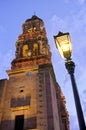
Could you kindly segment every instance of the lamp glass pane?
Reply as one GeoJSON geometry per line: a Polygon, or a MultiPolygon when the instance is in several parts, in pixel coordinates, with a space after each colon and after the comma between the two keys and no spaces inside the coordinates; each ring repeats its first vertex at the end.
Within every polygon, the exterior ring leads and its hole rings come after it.
{"type": "Polygon", "coordinates": [[[60,53],[63,58],[68,58],[72,55],[71,54],[72,49],[70,40],[69,35],[65,35],[57,37],[56,38],[56,44],[58,49],[60,53]]]}

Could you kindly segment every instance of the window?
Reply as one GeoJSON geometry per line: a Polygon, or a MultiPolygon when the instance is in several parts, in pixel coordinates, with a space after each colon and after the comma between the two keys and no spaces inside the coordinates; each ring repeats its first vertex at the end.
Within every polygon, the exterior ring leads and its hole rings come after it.
{"type": "Polygon", "coordinates": [[[33,47],[33,51],[34,55],[38,55],[38,44],[36,42],[33,47]]]}
{"type": "Polygon", "coordinates": [[[28,45],[24,45],[23,48],[23,56],[26,57],[28,56],[28,49],[29,51],[28,45]]]}

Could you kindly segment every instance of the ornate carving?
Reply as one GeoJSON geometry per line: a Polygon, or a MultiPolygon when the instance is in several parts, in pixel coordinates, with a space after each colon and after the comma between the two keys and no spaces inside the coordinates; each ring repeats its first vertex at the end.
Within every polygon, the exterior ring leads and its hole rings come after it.
{"type": "Polygon", "coordinates": [[[30,98],[32,97],[27,96],[29,97],[24,98],[26,99],[22,98],[16,98],[18,99],[12,98],[11,101],[11,105],[10,103],[11,107],[12,108],[13,108],[25,106],[30,105],[30,98]]]}

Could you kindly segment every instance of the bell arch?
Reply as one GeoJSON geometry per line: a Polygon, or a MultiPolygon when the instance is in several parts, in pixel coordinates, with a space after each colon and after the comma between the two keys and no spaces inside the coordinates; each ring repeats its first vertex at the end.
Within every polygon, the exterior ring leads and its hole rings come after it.
{"type": "Polygon", "coordinates": [[[23,56],[26,57],[28,56],[28,52],[29,48],[28,45],[24,45],[23,48],[23,56]]]}
{"type": "Polygon", "coordinates": [[[34,43],[33,48],[33,53],[34,55],[38,55],[38,44],[36,43],[34,43]]]}

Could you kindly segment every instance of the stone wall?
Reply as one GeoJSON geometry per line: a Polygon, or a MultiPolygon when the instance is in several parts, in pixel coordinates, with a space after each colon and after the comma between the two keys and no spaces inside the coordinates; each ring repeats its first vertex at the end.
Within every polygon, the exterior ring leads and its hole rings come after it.
{"type": "Polygon", "coordinates": [[[6,85],[4,98],[3,105],[4,103],[3,110],[2,115],[3,115],[1,123],[0,130],[10,130],[8,129],[12,130],[14,129],[15,121],[15,117],[19,115],[24,115],[24,120],[25,118],[24,124],[24,128],[25,130],[33,127],[34,129],[34,126],[36,127],[37,121],[36,122],[37,108],[37,72],[31,72],[31,75],[26,75],[25,73],[22,75],[15,76],[15,75],[9,78],[8,82],[7,80],[7,85],[6,85]],[[36,125],[34,125],[32,125],[31,122],[34,124],[36,125]],[[28,123],[29,122],[31,123],[28,123]]]}

